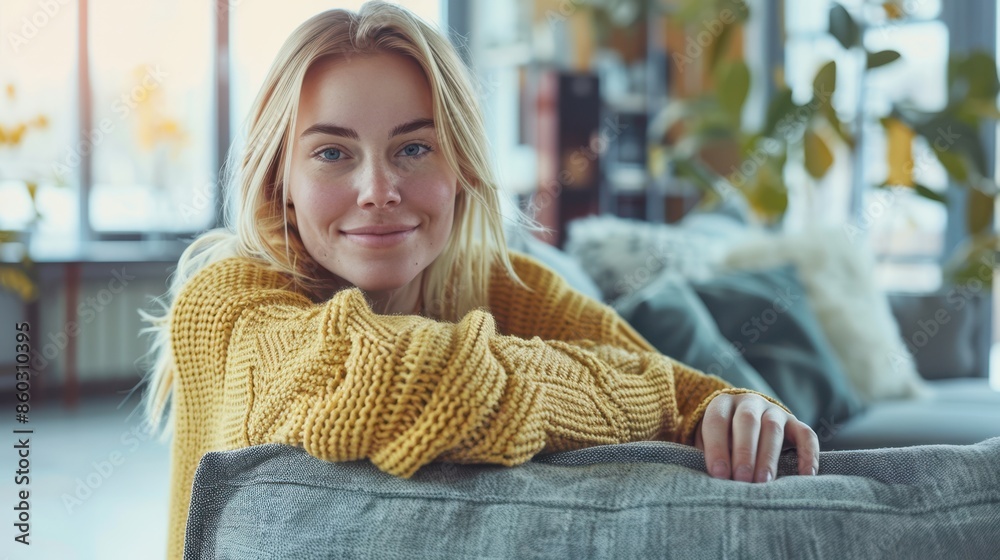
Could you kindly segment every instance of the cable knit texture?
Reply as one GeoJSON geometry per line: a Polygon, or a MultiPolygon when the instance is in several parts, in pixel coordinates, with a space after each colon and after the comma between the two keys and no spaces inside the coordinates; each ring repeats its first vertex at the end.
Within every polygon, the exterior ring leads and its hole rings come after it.
{"type": "Polygon", "coordinates": [[[383,471],[406,478],[432,460],[517,466],[541,451],[556,451],[655,438],[692,445],[695,429],[709,401],[720,393],[751,393],[687,367],[659,353],[608,306],[573,291],[558,275],[528,256],[511,253],[516,272],[532,290],[519,287],[499,268],[490,279],[489,308],[470,311],[457,324],[411,315],[374,314],[359,288],[346,289],[319,304],[290,289],[289,278],[252,259],[230,258],[204,268],[185,286],[171,310],[170,324],[175,370],[174,404],[177,416],[172,452],[169,558],[181,558],[193,475],[202,454],[274,442],[300,446],[311,455],[329,461],[370,460],[383,471]]]}

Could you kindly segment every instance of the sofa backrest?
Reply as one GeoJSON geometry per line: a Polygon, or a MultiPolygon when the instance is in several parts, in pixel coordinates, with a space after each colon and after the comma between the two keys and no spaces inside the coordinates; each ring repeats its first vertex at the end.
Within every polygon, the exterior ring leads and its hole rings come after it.
{"type": "Polygon", "coordinates": [[[900,326],[900,334],[914,358],[919,373],[926,379],[977,377],[988,377],[991,351],[993,342],[992,313],[993,299],[988,293],[952,288],[941,292],[925,294],[913,293],[889,293],[889,299],[893,314],[900,326]]]}
{"type": "Polygon", "coordinates": [[[819,477],[796,476],[794,451],[782,456],[776,481],[755,484],[710,478],[704,471],[704,455],[695,448],[666,442],[639,442],[542,455],[519,467],[436,463],[423,467],[409,480],[382,473],[368,461],[330,463],[310,456],[298,447],[270,444],[204,455],[194,479],[184,558],[567,558],[779,558],[806,555],[819,558],[881,558],[1000,557],[1000,437],[973,446],[935,446],[821,453],[819,477]]]}

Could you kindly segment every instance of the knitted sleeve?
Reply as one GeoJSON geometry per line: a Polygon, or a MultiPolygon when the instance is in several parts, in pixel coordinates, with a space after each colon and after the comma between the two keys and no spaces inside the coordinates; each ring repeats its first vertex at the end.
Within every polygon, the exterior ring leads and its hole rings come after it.
{"type": "Polygon", "coordinates": [[[691,444],[697,419],[680,411],[703,405],[697,397],[729,387],[719,379],[692,372],[654,351],[636,351],[596,341],[569,342],[498,334],[494,316],[482,310],[471,311],[456,324],[412,316],[384,316],[373,313],[359,289],[346,289],[320,305],[281,287],[287,280],[244,259],[232,259],[211,265],[190,281],[174,304],[171,329],[180,385],[190,391],[221,389],[222,395],[184,395],[184,400],[205,402],[219,410],[205,415],[218,425],[205,428],[235,446],[277,442],[301,446],[312,455],[331,462],[368,458],[384,471],[406,478],[433,459],[518,465],[543,449],[551,451],[646,439],[664,432],[691,444]]]}
{"type": "MultiPolygon", "coordinates": [[[[658,352],[655,348],[637,332],[611,307],[573,289],[561,276],[530,256],[512,251],[512,263],[518,275],[530,289],[517,286],[499,269],[494,278],[490,306],[504,332],[523,337],[538,336],[546,340],[576,341],[589,340],[604,345],[612,345],[633,352],[658,352]]],[[[788,411],[784,405],[771,397],[748,389],[732,387],[720,378],[706,374],[666,356],[661,357],[672,364],[679,420],[677,431],[660,433],[655,438],[693,445],[695,430],[711,400],[720,394],[754,393],[788,411]]]]}

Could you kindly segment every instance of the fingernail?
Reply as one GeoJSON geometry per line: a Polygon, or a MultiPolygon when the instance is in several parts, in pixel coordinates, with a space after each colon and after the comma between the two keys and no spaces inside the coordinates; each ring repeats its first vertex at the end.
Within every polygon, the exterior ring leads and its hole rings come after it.
{"type": "Polygon", "coordinates": [[[728,464],[723,460],[717,460],[713,465],[711,471],[711,476],[718,478],[728,478],[728,464]]]}
{"type": "Polygon", "coordinates": [[[736,479],[742,481],[747,482],[751,482],[753,478],[753,470],[748,466],[744,465],[736,468],[736,479]]]}
{"type": "Polygon", "coordinates": [[[770,471],[767,471],[766,474],[765,478],[765,482],[769,482],[772,481],[773,477],[770,471]]]}
{"type": "Polygon", "coordinates": [[[816,475],[817,473],[817,469],[814,465],[810,470],[811,475],[816,475]]]}

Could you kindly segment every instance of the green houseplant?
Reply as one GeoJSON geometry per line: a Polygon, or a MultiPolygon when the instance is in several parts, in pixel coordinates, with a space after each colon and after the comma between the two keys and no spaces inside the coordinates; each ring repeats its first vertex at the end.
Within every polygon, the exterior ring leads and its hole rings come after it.
{"type": "MultiPolygon", "coordinates": [[[[718,54],[725,34],[717,36],[704,61],[712,86],[696,96],[672,101],[653,119],[650,135],[659,141],[653,172],[663,172],[671,162],[674,175],[706,188],[710,197],[719,196],[720,184],[738,188],[764,223],[777,224],[783,219],[789,203],[784,171],[787,164],[801,165],[811,178],[822,179],[834,164],[837,143],[854,152],[857,126],[842,122],[831,102],[837,86],[837,65],[833,60],[820,67],[814,78],[811,99],[799,104],[779,75],[776,91],[769,103],[762,129],[745,130],[741,119],[752,76],[745,61],[728,59],[718,54]]],[[[996,62],[989,53],[977,52],[951,57],[948,70],[948,104],[936,112],[919,111],[905,103],[894,103],[890,112],[879,119],[887,136],[889,173],[886,181],[874,188],[909,187],[916,195],[947,205],[950,198],[913,180],[912,145],[919,137],[928,144],[954,184],[968,191],[967,216],[969,239],[945,266],[945,276],[956,283],[978,272],[981,262],[1000,248],[1000,240],[992,229],[994,203],[998,190],[987,170],[987,159],[977,130],[980,124],[1000,117],[996,99],[1000,91],[996,62]],[[939,141],[943,130],[949,136],[946,142],[939,141]]],[[[843,7],[835,3],[830,12],[829,31],[843,48],[866,57],[866,72],[875,71],[900,59],[900,53],[890,50],[867,52],[862,43],[864,27],[843,7]]],[[[902,11],[895,2],[885,3],[887,17],[901,17],[902,11]]]]}

